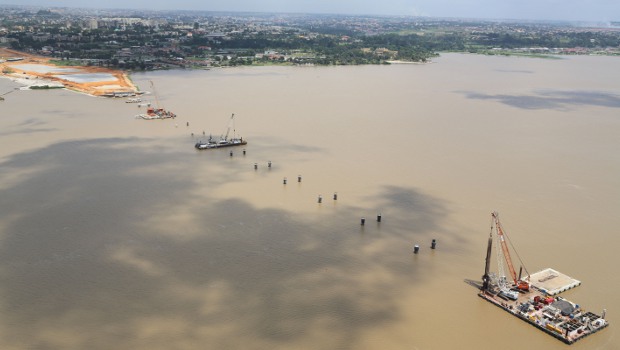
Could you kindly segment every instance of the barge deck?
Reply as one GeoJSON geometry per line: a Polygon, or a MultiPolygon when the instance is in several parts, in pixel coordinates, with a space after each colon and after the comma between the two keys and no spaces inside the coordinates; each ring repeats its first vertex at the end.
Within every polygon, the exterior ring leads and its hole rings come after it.
{"type": "Polygon", "coordinates": [[[567,344],[572,344],[607,327],[609,323],[605,320],[605,311],[600,315],[585,310],[578,305],[559,296],[552,297],[539,290],[533,288],[528,292],[520,292],[517,300],[511,300],[500,295],[499,291],[481,290],[478,295],[482,298],[505,311],[567,344]]]}
{"type": "Polygon", "coordinates": [[[485,261],[485,271],[482,277],[482,286],[478,294],[483,299],[567,344],[571,344],[603,329],[610,325],[605,319],[606,312],[604,308],[600,315],[587,311],[580,306],[558,295],[565,291],[579,286],[581,282],[550,268],[545,269],[530,275],[525,268],[527,276],[522,278],[523,265],[517,276],[507,242],[507,234],[500,223],[498,213],[493,211],[485,261]],[[496,249],[498,272],[491,272],[490,267],[494,236],[499,243],[496,249]],[[505,264],[508,268],[508,274],[504,269],[505,264]]]}

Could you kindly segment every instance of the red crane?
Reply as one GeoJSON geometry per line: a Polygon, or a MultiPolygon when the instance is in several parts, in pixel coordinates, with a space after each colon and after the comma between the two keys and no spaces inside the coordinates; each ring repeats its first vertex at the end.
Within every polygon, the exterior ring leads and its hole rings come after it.
{"type": "Polygon", "coordinates": [[[517,275],[513,265],[509,250],[505,238],[504,231],[500,223],[497,211],[492,213],[493,222],[497,232],[498,239],[500,243],[506,263],[508,267],[510,274],[517,289],[524,291],[529,291],[530,283],[519,278],[517,278],[517,275]]]}

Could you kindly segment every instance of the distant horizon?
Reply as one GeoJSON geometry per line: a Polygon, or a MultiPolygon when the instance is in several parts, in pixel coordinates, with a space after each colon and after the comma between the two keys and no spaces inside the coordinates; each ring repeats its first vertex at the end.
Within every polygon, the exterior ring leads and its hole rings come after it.
{"type": "Polygon", "coordinates": [[[548,22],[582,22],[604,24],[620,21],[620,1],[610,0],[595,0],[587,2],[579,0],[509,0],[499,3],[489,0],[385,0],[379,5],[370,1],[341,0],[337,1],[318,0],[312,3],[305,0],[264,0],[260,4],[249,0],[231,0],[225,3],[206,3],[195,0],[178,0],[174,2],[175,8],[170,8],[170,2],[157,0],[134,0],[130,2],[118,0],[108,0],[103,4],[85,3],[81,0],[21,0],[19,5],[12,0],[0,0],[0,5],[9,6],[30,6],[46,8],[67,8],[101,10],[125,10],[140,11],[145,10],[162,12],[169,11],[194,11],[209,12],[283,14],[372,16],[396,16],[450,19],[498,20],[548,22]]]}

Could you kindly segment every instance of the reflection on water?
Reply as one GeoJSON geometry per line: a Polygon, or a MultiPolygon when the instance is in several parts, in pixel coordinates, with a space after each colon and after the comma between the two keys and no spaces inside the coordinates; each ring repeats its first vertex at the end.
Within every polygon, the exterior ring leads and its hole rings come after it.
{"type": "MultiPolygon", "coordinates": [[[[482,340],[490,347],[521,349],[524,337],[536,348],[561,349],[566,345],[510,317],[476,297],[475,281],[482,275],[491,210],[501,211],[504,225],[531,273],[549,265],[584,282],[566,296],[595,311],[620,309],[614,291],[620,284],[612,270],[619,220],[620,159],[617,136],[620,131],[614,86],[620,77],[617,60],[603,57],[579,57],[559,61],[455,55],[447,55],[434,64],[319,68],[267,67],[201,71],[169,71],[134,75],[132,79],[145,90],[152,79],[158,87],[160,105],[177,113],[177,120],[135,120],[139,107],[118,100],[94,98],[65,91],[20,91],[9,94],[2,104],[0,163],[0,345],[2,349],[168,349],[177,348],[326,349],[479,348],[482,340]],[[240,149],[197,151],[192,146],[202,134],[221,135],[231,113],[235,113],[235,132],[249,141],[244,156],[240,149]],[[533,96],[554,102],[533,109],[478,96],[533,96]],[[414,243],[422,247],[418,255],[410,253],[414,243]],[[438,250],[428,249],[433,238],[438,240],[438,250]]],[[[616,348],[613,312],[608,312],[612,326],[587,340],[589,347],[616,348]]],[[[0,86],[10,89],[13,83],[3,79],[0,86]]]]}

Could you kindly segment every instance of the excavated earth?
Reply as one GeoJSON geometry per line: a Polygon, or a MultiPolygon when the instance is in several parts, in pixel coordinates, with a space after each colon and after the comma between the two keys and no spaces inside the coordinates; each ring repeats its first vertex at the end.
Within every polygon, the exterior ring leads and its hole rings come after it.
{"type": "Polygon", "coordinates": [[[4,48],[0,48],[0,71],[2,75],[16,80],[26,85],[36,85],[43,86],[50,82],[49,86],[60,86],[61,83],[66,88],[96,96],[106,96],[134,94],[138,91],[137,87],[133,84],[124,71],[102,67],[84,66],[58,66],[51,63],[49,57],[38,56],[22,52],[4,48]],[[72,79],[71,75],[80,76],[92,74],[94,78],[87,81],[75,81],[81,79],[72,79]],[[50,67],[50,71],[44,72],[43,69],[32,70],[27,67],[35,65],[50,67]],[[96,76],[101,76],[103,80],[97,80],[96,76]],[[20,58],[18,61],[10,60],[20,58]],[[60,67],[64,70],[57,71],[60,67]]]}

